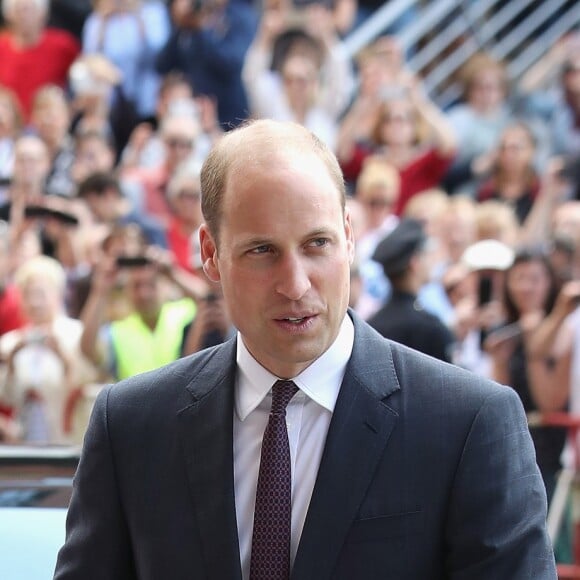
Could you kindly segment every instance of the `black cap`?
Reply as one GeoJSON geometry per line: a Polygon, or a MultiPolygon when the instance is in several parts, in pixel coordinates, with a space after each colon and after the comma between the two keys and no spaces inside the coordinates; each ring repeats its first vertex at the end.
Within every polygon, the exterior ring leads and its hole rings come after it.
{"type": "Polygon", "coordinates": [[[372,257],[372,259],[381,264],[386,275],[389,276],[400,274],[406,270],[413,255],[421,251],[426,243],[426,237],[422,222],[411,218],[403,218],[392,232],[385,237],[378,245],[372,257]]]}

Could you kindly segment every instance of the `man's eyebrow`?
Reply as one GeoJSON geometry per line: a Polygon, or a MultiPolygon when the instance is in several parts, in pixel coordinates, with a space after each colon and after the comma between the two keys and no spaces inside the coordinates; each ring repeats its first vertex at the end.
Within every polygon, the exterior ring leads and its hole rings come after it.
{"type": "Polygon", "coordinates": [[[317,229],[310,232],[305,235],[305,239],[307,239],[320,236],[327,236],[335,234],[335,230],[331,228],[317,228],[317,229]]]}
{"type": "MultiPolygon", "coordinates": [[[[236,247],[250,247],[266,245],[277,245],[278,242],[273,238],[269,237],[249,237],[239,241],[236,245],[236,247]]],[[[327,237],[335,234],[335,230],[329,227],[327,228],[321,227],[323,228],[317,228],[307,233],[302,236],[303,241],[322,236],[327,237]]]]}
{"type": "Polygon", "coordinates": [[[273,239],[269,238],[261,237],[248,237],[248,238],[241,240],[235,244],[235,247],[243,249],[248,248],[266,245],[271,245],[275,243],[273,239]]]}

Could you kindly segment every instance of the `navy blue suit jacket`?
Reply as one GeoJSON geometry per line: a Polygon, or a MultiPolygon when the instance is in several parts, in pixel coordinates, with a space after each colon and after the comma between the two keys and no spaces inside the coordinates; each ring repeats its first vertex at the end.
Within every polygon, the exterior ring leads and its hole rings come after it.
{"type": "MultiPolygon", "coordinates": [[[[292,574],[292,580],[442,580],[540,580],[556,578],[553,556],[545,528],[546,499],[521,403],[513,391],[384,339],[355,317],[355,343],[334,412],[292,574]]],[[[235,509],[232,441],[233,389],[236,366],[234,340],[105,389],[96,401],[76,478],[67,523],[67,539],[57,562],[56,579],[237,580],[241,578],[235,509]]]]}

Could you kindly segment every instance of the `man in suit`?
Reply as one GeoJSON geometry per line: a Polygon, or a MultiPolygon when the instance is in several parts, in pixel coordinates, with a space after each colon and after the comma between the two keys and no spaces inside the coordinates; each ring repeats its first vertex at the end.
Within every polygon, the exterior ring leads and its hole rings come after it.
{"type": "Polygon", "coordinates": [[[299,125],[262,120],[229,133],[213,148],[202,170],[202,199],[205,222],[200,232],[203,267],[209,279],[220,284],[238,336],[220,345],[105,389],[95,404],[75,482],[67,523],[67,538],[57,562],[56,579],[183,579],[244,580],[257,578],[305,580],[441,579],[556,579],[553,555],[545,528],[546,500],[522,406],[514,392],[384,339],[347,309],[353,238],[341,173],[334,156],[313,135],[299,125]],[[280,387],[279,379],[291,379],[298,390],[288,403],[276,453],[262,453],[271,446],[272,425],[285,415],[279,404],[270,412],[280,387]],[[289,501],[286,490],[291,489],[291,505],[267,505],[279,511],[265,520],[268,538],[285,539],[264,549],[261,515],[269,501],[260,490],[266,481],[273,496],[289,501]]]}
{"type": "Polygon", "coordinates": [[[439,318],[424,309],[417,296],[422,287],[429,282],[431,264],[429,260],[428,239],[421,222],[411,218],[405,218],[378,244],[372,259],[381,265],[391,284],[391,295],[385,305],[368,320],[369,324],[383,336],[446,362],[451,362],[452,350],[455,340],[453,333],[439,318]]]}

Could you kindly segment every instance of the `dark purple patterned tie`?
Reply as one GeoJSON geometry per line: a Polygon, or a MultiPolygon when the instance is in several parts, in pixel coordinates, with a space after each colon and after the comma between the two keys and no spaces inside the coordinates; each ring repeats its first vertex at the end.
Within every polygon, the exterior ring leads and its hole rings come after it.
{"type": "Polygon", "coordinates": [[[286,407],[299,388],[291,381],[277,381],[272,388],[272,406],[268,423],[263,436],[255,506],[250,569],[250,580],[288,580],[290,572],[291,508],[291,463],[288,436],[286,424],[286,407]]]}

